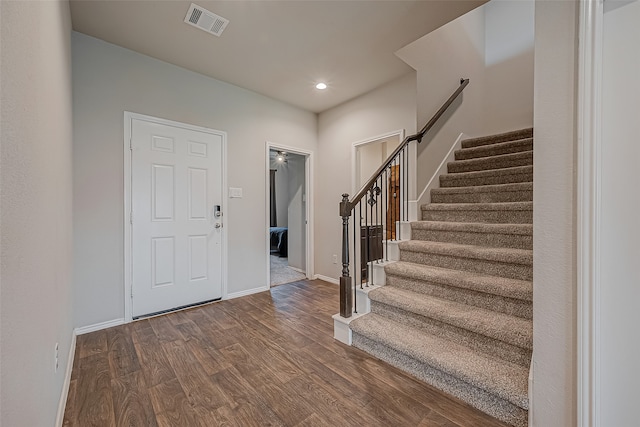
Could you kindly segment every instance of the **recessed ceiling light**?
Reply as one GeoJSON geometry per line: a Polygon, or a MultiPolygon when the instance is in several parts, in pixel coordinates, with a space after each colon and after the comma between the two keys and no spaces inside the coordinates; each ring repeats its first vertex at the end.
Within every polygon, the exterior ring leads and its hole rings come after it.
{"type": "Polygon", "coordinates": [[[319,83],[317,83],[315,87],[319,90],[323,90],[327,88],[327,85],[325,83],[321,82],[319,83]]]}

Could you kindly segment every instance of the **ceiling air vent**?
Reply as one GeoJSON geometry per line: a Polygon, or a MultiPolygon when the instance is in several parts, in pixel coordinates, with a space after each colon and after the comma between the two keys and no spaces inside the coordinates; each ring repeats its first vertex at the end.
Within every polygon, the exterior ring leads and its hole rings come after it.
{"type": "Polygon", "coordinates": [[[189,24],[216,36],[220,36],[230,21],[197,5],[192,3],[188,11],[184,21],[189,24]]]}

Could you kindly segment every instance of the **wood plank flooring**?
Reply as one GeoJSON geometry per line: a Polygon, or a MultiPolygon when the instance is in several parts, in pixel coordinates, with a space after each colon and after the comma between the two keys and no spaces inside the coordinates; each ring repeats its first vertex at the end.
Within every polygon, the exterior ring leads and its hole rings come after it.
{"type": "Polygon", "coordinates": [[[79,336],[64,419],[64,426],[170,426],[174,427],[255,426],[437,426],[457,427],[506,425],[370,356],[360,350],[344,345],[333,339],[333,325],[331,317],[338,309],[338,286],[317,280],[282,285],[265,292],[162,316],[79,336]]]}

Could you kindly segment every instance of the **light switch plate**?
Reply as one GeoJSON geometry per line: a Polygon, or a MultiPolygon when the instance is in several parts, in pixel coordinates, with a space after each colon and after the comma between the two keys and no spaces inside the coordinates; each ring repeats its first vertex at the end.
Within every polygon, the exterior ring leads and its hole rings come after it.
{"type": "Polygon", "coordinates": [[[243,190],[244,189],[240,188],[229,187],[229,197],[232,198],[242,198],[243,194],[243,190]]]}

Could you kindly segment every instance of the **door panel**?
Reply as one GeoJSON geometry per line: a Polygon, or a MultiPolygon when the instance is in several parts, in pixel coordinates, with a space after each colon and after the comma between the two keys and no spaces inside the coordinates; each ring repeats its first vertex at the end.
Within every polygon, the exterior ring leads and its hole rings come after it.
{"type": "Polygon", "coordinates": [[[140,120],[132,119],[132,199],[133,221],[132,230],[133,316],[137,317],[196,303],[220,298],[222,294],[222,219],[214,217],[214,206],[222,204],[222,136],[140,120]]]}

